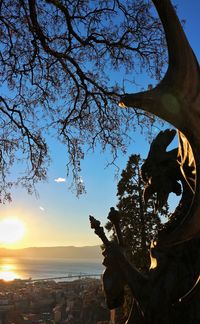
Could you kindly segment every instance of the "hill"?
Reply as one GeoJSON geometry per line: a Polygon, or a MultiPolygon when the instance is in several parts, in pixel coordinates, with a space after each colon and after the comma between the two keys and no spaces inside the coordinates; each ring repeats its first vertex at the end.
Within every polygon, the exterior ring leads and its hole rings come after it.
{"type": "Polygon", "coordinates": [[[95,246],[85,246],[81,247],[69,246],[45,247],[32,247],[21,249],[14,249],[0,248],[0,257],[22,257],[43,258],[56,258],[77,259],[102,259],[101,249],[99,245],[95,246]]]}

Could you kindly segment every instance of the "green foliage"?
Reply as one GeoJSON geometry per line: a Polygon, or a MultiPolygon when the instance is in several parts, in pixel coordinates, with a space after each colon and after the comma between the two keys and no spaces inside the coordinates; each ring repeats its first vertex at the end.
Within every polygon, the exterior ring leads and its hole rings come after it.
{"type": "MultiPolygon", "coordinates": [[[[155,212],[154,203],[154,198],[150,199],[147,204],[144,204],[143,195],[144,184],[140,175],[140,171],[143,161],[139,155],[130,155],[126,168],[126,169],[122,171],[121,178],[118,184],[117,191],[117,195],[119,200],[117,206],[121,216],[121,221],[120,225],[125,243],[127,255],[130,261],[134,263],[139,270],[147,271],[149,267],[149,255],[148,251],[151,240],[157,235],[158,230],[162,227],[161,216],[168,216],[168,206],[166,205],[159,213],[155,212]]],[[[108,223],[107,230],[112,229],[108,223]]]]}

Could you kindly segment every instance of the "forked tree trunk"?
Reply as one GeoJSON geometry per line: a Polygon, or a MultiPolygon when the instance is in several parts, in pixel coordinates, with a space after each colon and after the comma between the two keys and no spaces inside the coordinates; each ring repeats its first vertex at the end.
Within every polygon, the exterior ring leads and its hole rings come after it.
{"type": "Polygon", "coordinates": [[[200,157],[200,71],[198,62],[189,44],[178,18],[170,0],[152,0],[155,6],[162,22],[165,32],[167,41],[169,57],[169,66],[165,76],[161,82],[154,89],[147,91],[134,94],[125,94],[122,99],[120,105],[126,107],[137,107],[156,115],[176,127],[180,132],[181,142],[182,146],[179,153],[182,157],[181,163],[184,163],[187,156],[191,163],[194,163],[196,172],[195,187],[195,196],[192,208],[178,228],[166,238],[165,244],[170,244],[186,240],[200,235],[200,230],[200,188],[200,157]]]}
{"type": "Polygon", "coordinates": [[[186,182],[193,192],[191,203],[187,206],[181,210],[181,216],[172,228],[162,235],[152,250],[153,257],[157,262],[157,266],[150,270],[148,282],[139,302],[140,315],[134,317],[134,312],[138,313],[138,309],[133,309],[128,323],[140,324],[144,323],[151,324],[180,324],[184,323],[191,324],[200,323],[200,309],[199,305],[200,297],[199,277],[200,269],[200,148],[200,72],[197,60],[190,46],[170,0],[152,0],[156,8],[162,22],[166,36],[169,58],[169,65],[165,77],[154,89],[134,94],[126,94],[122,97],[120,105],[124,107],[136,107],[156,115],[177,128],[180,140],[178,157],[181,170],[186,182]],[[192,177],[188,179],[187,172],[188,167],[192,170],[192,177]]]}
{"type": "MultiPolygon", "coordinates": [[[[136,107],[156,115],[175,126],[178,130],[179,138],[178,162],[173,157],[174,176],[182,181],[183,192],[181,201],[167,230],[163,230],[160,234],[157,242],[152,242],[151,250],[152,266],[147,277],[143,275],[133,266],[129,263],[124,255],[122,247],[117,247],[109,242],[99,222],[90,216],[91,226],[102,240],[105,246],[104,257],[104,264],[106,268],[103,279],[108,305],[111,309],[120,306],[123,300],[124,284],[128,284],[135,300],[127,324],[195,324],[200,323],[200,309],[199,305],[200,297],[200,208],[200,72],[197,60],[189,44],[170,0],[152,0],[158,12],[166,34],[169,56],[169,66],[164,78],[154,89],[134,94],[125,94],[121,99],[120,106],[136,107]]],[[[170,177],[170,183],[174,184],[171,174],[166,173],[163,181],[166,186],[170,177]]],[[[169,142],[170,132],[166,132],[167,140],[164,145],[169,142]]],[[[153,165],[155,175],[157,168],[153,165]]],[[[172,188],[169,192],[175,192],[172,188]]]]}

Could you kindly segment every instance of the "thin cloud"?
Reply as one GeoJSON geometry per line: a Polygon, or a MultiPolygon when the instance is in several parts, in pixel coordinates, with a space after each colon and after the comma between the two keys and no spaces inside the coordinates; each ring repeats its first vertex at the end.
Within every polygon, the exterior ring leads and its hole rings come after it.
{"type": "Polygon", "coordinates": [[[58,183],[62,183],[66,182],[66,178],[59,177],[53,180],[58,183]]]}

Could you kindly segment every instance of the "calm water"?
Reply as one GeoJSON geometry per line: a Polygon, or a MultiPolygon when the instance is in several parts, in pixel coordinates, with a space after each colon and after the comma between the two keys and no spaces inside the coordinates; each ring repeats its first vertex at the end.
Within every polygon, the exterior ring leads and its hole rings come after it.
{"type": "Polygon", "coordinates": [[[11,257],[7,258],[0,258],[0,279],[8,280],[12,280],[16,278],[24,279],[28,279],[30,278],[35,279],[46,278],[61,277],[76,274],[101,274],[104,268],[103,267],[100,260],[85,260],[63,259],[46,259],[24,258],[18,258],[11,257]]]}

